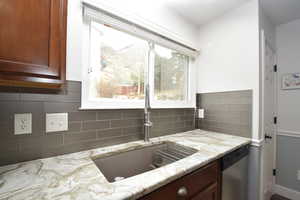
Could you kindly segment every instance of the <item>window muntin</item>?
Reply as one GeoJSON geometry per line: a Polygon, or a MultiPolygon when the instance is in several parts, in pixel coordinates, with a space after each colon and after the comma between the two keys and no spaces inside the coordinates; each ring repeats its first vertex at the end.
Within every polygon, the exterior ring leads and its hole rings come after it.
{"type": "Polygon", "coordinates": [[[188,77],[189,61],[189,57],[182,54],[176,51],[157,45],[155,45],[154,78],[154,99],[158,101],[186,101],[188,94],[188,77]]]}
{"type": "Polygon", "coordinates": [[[131,35],[96,22],[91,22],[90,37],[90,67],[91,69],[89,73],[90,81],[90,88],[89,97],[90,99],[123,100],[144,100],[144,86],[145,74],[144,72],[148,64],[148,50],[149,52],[148,42],[131,35]]]}

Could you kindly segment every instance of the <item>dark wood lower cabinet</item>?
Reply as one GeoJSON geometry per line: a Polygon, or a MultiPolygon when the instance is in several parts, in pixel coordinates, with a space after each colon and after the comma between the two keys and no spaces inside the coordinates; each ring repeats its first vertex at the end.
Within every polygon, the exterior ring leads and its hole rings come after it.
{"type": "Polygon", "coordinates": [[[139,200],[221,200],[221,173],[219,160],[209,164],[179,179],[174,181],[143,197],[139,200]]]}

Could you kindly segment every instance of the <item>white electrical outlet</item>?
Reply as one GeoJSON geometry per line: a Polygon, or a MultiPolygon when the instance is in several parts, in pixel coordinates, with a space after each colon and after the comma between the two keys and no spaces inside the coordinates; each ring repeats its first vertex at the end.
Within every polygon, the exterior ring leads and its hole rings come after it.
{"type": "Polygon", "coordinates": [[[56,132],[67,131],[68,129],[68,113],[50,113],[52,114],[47,113],[46,116],[46,132],[56,132]]]}
{"type": "Polygon", "coordinates": [[[198,109],[198,113],[197,111],[198,115],[197,117],[200,119],[203,119],[204,117],[204,109],[198,109]]]}
{"type": "Polygon", "coordinates": [[[30,134],[32,133],[32,114],[30,113],[25,113],[23,114],[15,114],[14,117],[14,133],[15,135],[30,134]]]}
{"type": "Polygon", "coordinates": [[[300,170],[298,170],[297,173],[297,180],[300,181],[300,170]]]}

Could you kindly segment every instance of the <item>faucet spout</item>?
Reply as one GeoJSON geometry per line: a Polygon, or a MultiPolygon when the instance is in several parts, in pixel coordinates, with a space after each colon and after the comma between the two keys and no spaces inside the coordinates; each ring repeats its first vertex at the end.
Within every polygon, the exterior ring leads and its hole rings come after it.
{"type": "Polygon", "coordinates": [[[145,100],[144,117],[144,140],[145,142],[149,142],[150,140],[150,133],[152,125],[153,125],[151,121],[150,120],[151,115],[150,108],[151,110],[150,103],[150,89],[149,84],[146,85],[145,96],[145,100]]]}

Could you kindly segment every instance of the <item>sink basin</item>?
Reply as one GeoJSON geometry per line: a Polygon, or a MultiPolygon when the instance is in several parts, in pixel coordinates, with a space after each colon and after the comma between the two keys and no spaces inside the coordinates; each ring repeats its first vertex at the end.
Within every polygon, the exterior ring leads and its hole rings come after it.
{"type": "Polygon", "coordinates": [[[169,164],[184,158],[193,154],[197,152],[197,150],[170,142],[163,143],[129,151],[125,152],[119,152],[115,154],[104,157],[98,158],[93,158],[94,162],[109,182],[113,182],[121,180],[155,169],[169,164]]]}

